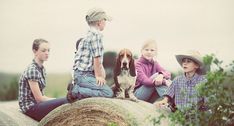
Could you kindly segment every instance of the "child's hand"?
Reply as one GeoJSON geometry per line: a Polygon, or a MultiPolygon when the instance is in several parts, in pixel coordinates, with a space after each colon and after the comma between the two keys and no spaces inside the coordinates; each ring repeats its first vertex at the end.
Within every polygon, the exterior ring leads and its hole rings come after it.
{"type": "Polygon", "coordinates": [[[156,107],[159,107],[164,106],[168,104],[168,100],[169,99],[165,98],[163,100],[155,102],[154,105],[156,105],[156,107]]]}
{"type": "Polygon", "coordinates": [[[97,84],[100,86],[104,85],[106,82],[106,80],[102,77],[96,77],[97,84]]]}
{"type": "Polygon", "coordinates": [[[160,74],[154,79],[154,84],[157,85],[162,85],[163,80],[163,76],[164,75],[160,74]]]}
{"type": "Polygon", "coordinates": [[[169,86],[173,83],[171,82],[173,81],[164,79],[166,86],[170,87],[169,86]]]}

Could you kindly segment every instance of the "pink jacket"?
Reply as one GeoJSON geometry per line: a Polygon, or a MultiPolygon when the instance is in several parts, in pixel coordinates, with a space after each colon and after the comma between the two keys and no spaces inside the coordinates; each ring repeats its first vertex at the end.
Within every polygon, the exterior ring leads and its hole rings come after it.
{"type": "Polygon", "coordinates": [[[137,80],[136,81],[135,88],[137,88],[141,86],[141,85],[145,85],[152,86],[154,85],[153,81],[150,77],[155,73],[158,72],[163,74],[165,79],[170,79],[171,77],[171,73],[167,71],[163,68],[161,67],[157,61],[150,61],[146,59],[142,56],[136,61],[137,80]]]}

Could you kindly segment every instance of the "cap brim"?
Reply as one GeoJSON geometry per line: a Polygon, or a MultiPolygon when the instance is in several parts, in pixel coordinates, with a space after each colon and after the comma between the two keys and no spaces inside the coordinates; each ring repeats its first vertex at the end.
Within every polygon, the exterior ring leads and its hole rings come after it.
{"type": "Polygon", "coordinates": [[[112,21],[112,17],[111,17],[107,15],[103,18],[107,21],[112,21]]]}

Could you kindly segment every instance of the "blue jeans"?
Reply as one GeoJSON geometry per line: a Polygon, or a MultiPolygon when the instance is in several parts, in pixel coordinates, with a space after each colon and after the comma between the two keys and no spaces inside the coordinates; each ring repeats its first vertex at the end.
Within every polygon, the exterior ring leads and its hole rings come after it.
{"type": "Polygon", "coordinates": [[[96,80],[96,79],[93,72],[84,72],[76,70],[74,72],[74,88],[72,90],[72,95],[75,95],[79,97],[80,95],[84,97],[106,97],[110,98],[113,97],[113,92],[109,86],[105,84],[101,86],[97,85],[96,80]]]}
{"type": "Polygon", "coordinates": [[[69,103],[68,102],[66,98],[58,98],[56,99],[50,100],[38,103],[28,110],[25,114],[34,119],[38,121],[39,121],[44,117],[50,112],[54,109],[63,104],[69,103]]]}
{"type": "Polygon", "coordinates": [[[138,99],[146,101],[152,103],[154,103],[157,99],[162,97],[165,93],[165,91],[169,88],[166,86],[162,86],[158,87],[152,86],[154,87],[148,86],[142,85],[142,86],[136,89],[134,93],[134,94],[138,99]]]}
{"type": "MultiPolygon", "coordinates": [[[[144,85],[140,86],[140,87],[136,89],[134,93],[137,98],[141,100],[148,101],[146,102],[154,103],[157,99],[163,97],[161,96],[165,95],[166,91],[168,88],[166,85],[154,86],[147,86],[144,85]]],[[[156,73],[149,78],[155,78],[158,74],[156,73]]]]}

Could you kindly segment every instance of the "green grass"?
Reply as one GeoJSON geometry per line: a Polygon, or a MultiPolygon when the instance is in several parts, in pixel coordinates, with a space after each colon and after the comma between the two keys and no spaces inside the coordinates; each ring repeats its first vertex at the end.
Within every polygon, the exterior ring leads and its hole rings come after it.
{"type": "MultiPolygon", "coordinates": [[[[67,92],[67,85],[71,80],[71,74],[69,73],[55,74],[57,73],[47,73],[47,77],[46,78],[47,84],[45,90],[45,94],[46,96],[58,98],[59,97],[65,97],[67,92]]],[[[12,100],[16,100],[18,97],[18,83],[20,76],[20,74],[14,74],[4,73],[0,73],[0,101],[12,100]]],[[[107,76],[106,81],[107,79],[107,83],[110,87],[114,83],[113,80],[112,70],[108,69],[107,72],[108,75],[107,76]]]]}
{"type": "Polygon", "coordinates": [[[5,100],[13,100],[17,99],[18,93],[18,74],[10,74],[0,73],[0,101],[5,100]]]}
{"type": "Polygon", "coordinates": [[[54,97],[58,98],[56,97],[65,97],[67,92],[66,87],[67,89],[67,85],[71,80],[71,74],[69,73],[65,73],[63,74],[47,74],[47,85],[45,89],[45,92],[46,96],[54,97]]]}
{"type": "MultiPolygon", "coordinates": [[[[65,97],[65,96],[67,92],[66,88],[68,83],[69,82],[71,81],[71,77],[70,73],[58,74],[52,74],[48,73],[47,76],[47,84],[45,90],[45,92],[46,96],[55,97],[65,97]]],[[[18,83],[20,75],[21,74],[16,74],[0,73],[0,101],[15,100],[18,98],[18,83]]]]}

